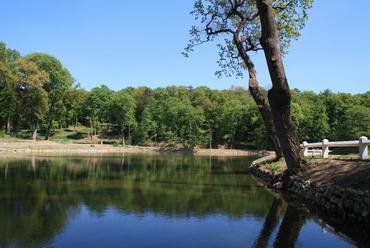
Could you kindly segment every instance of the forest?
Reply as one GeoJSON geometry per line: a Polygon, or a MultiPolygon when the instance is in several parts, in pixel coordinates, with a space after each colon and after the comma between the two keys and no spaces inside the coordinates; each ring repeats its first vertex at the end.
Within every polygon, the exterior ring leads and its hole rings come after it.
{"type": "MultiPolygon", "coordinates": [[[[174,144],[181,144],[185,147],[191,148],[196,146],[216,148],[220,146],[231,148],[243,146],[258,148],[271,148],[271,143],[257,106],[248,90],[241,87],[219,90],[211,89],[207,87],[173,86],[152,89],[148,87],[127,87],[117,91],[103,85],[87,90],[80,87],[71,74],[58,59],[51,55],[40,53],[34,53],[24,56],[15,50],[7,48],[6,44],[0,42],[0,137],[11,136],[19,138],[38,139],[50,139],[60,129],[83,127],[87,130],[85,138],[97,142],[101,139],[116,140],[121,144],[146,145],[155,145],[159,143],[174,144]]],[[[292,119],[297,129],[301,141],[320,141],[325,138],[332,140],[354,140],[363,135],[370,136],[370,92],[359,94],[335,93],[328,90],[320,93],[292,89],[292,119]]],[[[84,138],[83,134],[77,135],[73,138],[84,138]]],[[[263,95],[268,93],[262,89],[263,95]]]]}

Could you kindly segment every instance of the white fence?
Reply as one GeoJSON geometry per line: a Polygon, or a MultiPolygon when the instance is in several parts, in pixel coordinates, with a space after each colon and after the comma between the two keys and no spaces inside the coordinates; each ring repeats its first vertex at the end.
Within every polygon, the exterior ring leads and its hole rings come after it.
{"type": "Polygon", "coordinates": [[[367,160],[368,158],[368,146],[370,145],[370,141],[367,137],[363,136],[358,139],[360,140],[350,141],[340,141],[330,142],[326,139],[325,138],[322,142],[312,143],[302,142],[304,143],[300,146],[303,150],[304,156],[321,156],[324,158],[328,158],[329,152],[329,147],[359,147],[359,154],[360,160],[367,160]],[[320,149],[314,149],[316,148],[322,148],[320,149]]]}

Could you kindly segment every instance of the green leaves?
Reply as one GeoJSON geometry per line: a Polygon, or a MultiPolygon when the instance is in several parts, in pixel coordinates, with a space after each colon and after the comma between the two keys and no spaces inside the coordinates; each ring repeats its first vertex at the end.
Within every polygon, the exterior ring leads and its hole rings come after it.
{"type": "Polygon", "coordinates": [[[121,126],[121,125],[135,127],[137,124],[135,117],[135,115],[136,105],[135,100],[132,95],[131,95],[127,92],[123,91],[119,91],[112,94],[109,106],[109,114],[113,123],[118,125],[121,126]]]}
{"type": "MultiPolygon", "coordinates": [[[[261,33],[261,29],[255,0],[237,1],[239,0],[196,0],[193,9],[191,13],[194,17],[196,23],[191,28],[189,33],[190,37],[189,41],[183,53],[185,56],[194,51],[195,47],[209,42],[215,42],[219,50],[219,57],[218,64],[220,69],[216,71],[216,76],[232,76],[241,77],[245,72],[244,64],[234,42],[234,36],[238,38],[241,42],[245,52],[253,54],[262,49],[260,42],[261,33]]],[[[292,39],[300,38],[300,32],[306,23],[308,16],[308,11],[312,6],[313,0],[273,0],[273,6],[275,11],[276,23],[280,33],[279,39],[281,48],[283,53],[287,53],[292,39]]]]}

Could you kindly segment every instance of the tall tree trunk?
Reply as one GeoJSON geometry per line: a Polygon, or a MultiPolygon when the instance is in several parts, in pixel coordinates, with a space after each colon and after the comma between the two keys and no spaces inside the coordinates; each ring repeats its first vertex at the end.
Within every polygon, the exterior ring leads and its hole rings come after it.
{"type": "Polygon", "coordinates": [[[209,149],[212,149],[212,129],[210,129],[209,132],[209,149]]]}
{"type": "Polygon", "coordinates": [[[288,172],[290,175],[298,172],[301,168],[302,154],[298,134],[292,122],[290,114],[291,108],[290,104],[291,100],[291,95],[283,64],[279,41],[279,33],[274,18],[274,11],[272,7],[272,0],[257,0],[257,6],[259,13],[262,31],[262,35],[260,41],[263,48],[268,66],[270,77],[273,85],[268,93],[268,97],[272,112],[273,121],[276,129],[280,145],[288,168],[288,172]]]}
{"type": "Polygon", "coordinates": [[[78,118],[76,115],[74,125],[74,130],[77,131],[77,126],[78,118]]]}
{"type": "Polygon", "coordinates": [[[130,146],[131,144],[131,128],[129,124],[128,126],[128,142],[130,146]]]}
{"type": "Polygon", "coordinates": [[[48,113],[47,124],[47,126],[45,136],[45,140],[48,140],[49,138],[51,129],[52,121],[50,114],[51,113],[48,113]]]}
{"type": "Polygon", "coordinates": [[[234,34],[234,42],[242,59],[247,67],[249,74],[249,82],[248,82],[250,94],[251,94],[258,107],[258,109],[261,115],[267,130],[269,136],[273,146],[273,148],[276,154],[276,160],[279,160],[282,156],[282,154],[277,135],[275,125],[274,126],[271,110],[267,100],[260,90],[257,78],[257,75],[254,64],[247,53],[244,49],[242,43],[236,34],[234,34]]]}
{"type": "Polygon", "coordinates": [[[16,133],[20,130],[21,126],[21,114],[19,109],[17,112],[17,114],[16,123],[14,131],[14,133],[16,133]]]}
{"type": "Polygon", "coordinates": [[[38,124],[39,126],[39,120],[37,119],[36,121],[32,135],[32,138],[35,142],[37,138],[38,124]]]}
{"type": "Polygon", "coordinates": [[[124,124],[123,122],[121,127],[122,133],[122,145],[125,146],[125,142],[124,131],[124,124]]]}
{"type": "Polygon", "coordinates": [[[90,118],[90,133],[89,137],[92,142],[93,136],[93,127],[92,118],[90,118]]]}
{"type": "Polygon", "coordinates": [[[11,119],[9,113],[8,115],[6,125],[6,132],[8,135],[11,131],[11,119]]]}

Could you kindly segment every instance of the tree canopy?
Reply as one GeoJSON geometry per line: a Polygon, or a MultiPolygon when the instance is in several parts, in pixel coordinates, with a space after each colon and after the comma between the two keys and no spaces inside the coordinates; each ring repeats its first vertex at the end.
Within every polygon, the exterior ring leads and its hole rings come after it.
{"type": "MultiPolygon", "coordinates": [[[[171,86],[153,89],[146,87],[134,88],[130,87],[115,91],[104,85],[89,90],[84,90],[76,84],[70,84],[72,78],[60,63],[55,63],[57,70],[53,67],[42,67],[36,64],[33,56],[22,57],[19,53],[6,47],[4,43],[0,43],[0,119],[1,135],[7,132],[19,137],[31,138],[35,130],[39,129],[39,137],[45,138],[48,127],[50,107],[56,108],[52,115],[52,129],[80,127],[87,127],[90,137],[80,133],[78,137],[88,139],[94,137],[117,140],[121,143],[124,138],[126,144],[152,145],[159,142],[181,144],[187,147],[199,146],[216,148],[220,146],[231,147],[245,147],[265,149],[272,149],[272,144],[262,118],[252,96],[246,89],[238,87],[222,90],[215,90],[204,86],[198,87],[171,86]],[[61,87],[55,87],[62,94],[55,94],[50,86],[51,78],[56,70],[62,72],[61,87]],[[54,99],[55,105],[51,105],[50,99],[54,99]]],[[[321,93],[302,92],[294,88],[291,92],[292,98],[292,117],[302,141],[316,142],[326,138],[330,140],[341,140],[358,139],[361,135],[369,136],[370,102],[370,92],[355,95],[325,91],[321,93]]],[[[52,56],[43,55],[40,57],[56,62],[52,56]]],[[[54,138],[54,132],[50,132],[50,139],[54,138]]]]}

